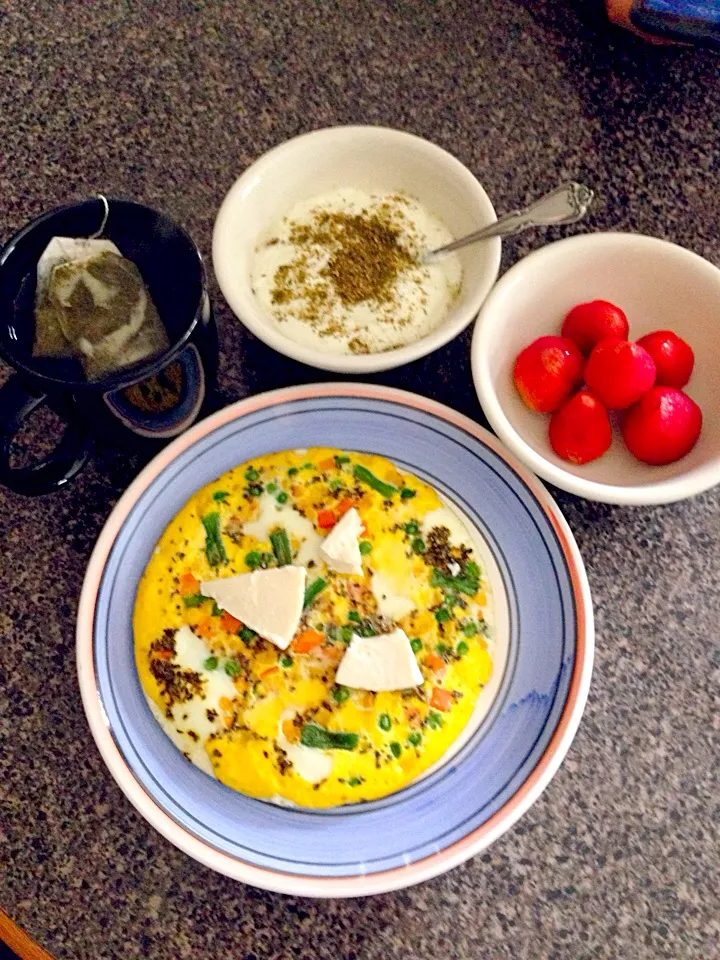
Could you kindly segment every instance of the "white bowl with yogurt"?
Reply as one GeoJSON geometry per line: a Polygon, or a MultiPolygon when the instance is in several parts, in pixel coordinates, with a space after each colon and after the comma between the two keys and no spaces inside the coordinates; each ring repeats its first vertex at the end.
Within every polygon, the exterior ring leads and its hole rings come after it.
{"type": "Polygon", "coordinates": [[[497,217],[489,198],[474,175],[447,151],[414,135],[382,127],[348,126],[320,130],[286,141],[254,162],[230,189],[218,213],[213,234],[213,264],[220,288],[235,315],[252,333],[281,353],[320,369],[349,373],[368,373],[396,367],[432,352],[460,334],[473,321],[498,275],[501,245],[498,238],[462,250],[427,266],[420,262],[421,254],[494,221],[497,217]]]}

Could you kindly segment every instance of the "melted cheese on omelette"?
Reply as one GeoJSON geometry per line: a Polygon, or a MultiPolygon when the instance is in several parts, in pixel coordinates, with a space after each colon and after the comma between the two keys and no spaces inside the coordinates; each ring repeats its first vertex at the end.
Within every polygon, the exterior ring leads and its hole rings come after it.
{"type": "Polygon", "coordinates": [[[188,759],[229,786],[250,796],[314,807],[326,807],[383,797],[405,786],[436,763],[459,736],[493,670],[488,644],[493,618],[487,582],[472,539],[465,526],[428,485],[378,456],[320,448],[265,455],[233,469],[195,494],[165,531],[139,583],[134,615],[135,655],[140,678],[157,718],[188,759]],[[307,568],[306,606],[292,644],[284,651],[261,637],[200,593],[201,582],[274,567],[287,562],[307,568]],[[407,634],[424,680],[415,688],[375,693],[336,685],[335,674],[353,635],[370,637],[399,629],[407,634]],[[353,506],[365,525],[361,535],[362,574],[346,574],[327,568],[319,548],[333,526],[353,506]],[[290,558],[278,546],[278,532],[289,546],[290,558]]]}

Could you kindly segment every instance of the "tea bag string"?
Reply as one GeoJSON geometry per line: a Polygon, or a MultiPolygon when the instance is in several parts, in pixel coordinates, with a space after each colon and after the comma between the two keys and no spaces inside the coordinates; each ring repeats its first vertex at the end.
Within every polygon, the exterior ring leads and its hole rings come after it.
{"type": "Polygon", "coordinates": [[[90,235],[88,239],[97,239],[101,237],[106,226],[109,216],[109,204],[107,199],[103,194],[98,194],[97,197],[103,204],[103,216],[101,224],[98,230],[94,233],[90,235]]]}

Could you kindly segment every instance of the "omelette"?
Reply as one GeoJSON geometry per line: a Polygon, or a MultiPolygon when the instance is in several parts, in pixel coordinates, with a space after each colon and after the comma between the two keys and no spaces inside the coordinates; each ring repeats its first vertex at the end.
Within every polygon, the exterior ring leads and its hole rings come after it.
{"type": "Polygon", "coordinates": [[[140,680],[157,721],[190,761],[228,786],[248,796],[305,807],[324,808],[381,798],[403,788],[441,760],[466,726],[492,673],[492,599],[475,542],[465,523],[430,486],[380,456],[322,448],[262,455],[233,469],[194,494],[161,536],[139,583],[134,612],[135,657],[140,680]]]}

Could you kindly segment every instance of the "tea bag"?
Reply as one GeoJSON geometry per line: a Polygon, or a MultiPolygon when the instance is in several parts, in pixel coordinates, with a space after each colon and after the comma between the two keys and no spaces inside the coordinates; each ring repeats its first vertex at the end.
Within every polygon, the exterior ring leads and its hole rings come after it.
{"type": "Polygon", "coordinates": [[[169,346],[167,334],[136,265],[123,257],[117,247],[108,239],[54,237],[38,261],[35,315],[36,320],[33,356],[78,356],[89,380],[94,380],[163,351],[169,346]]]}

